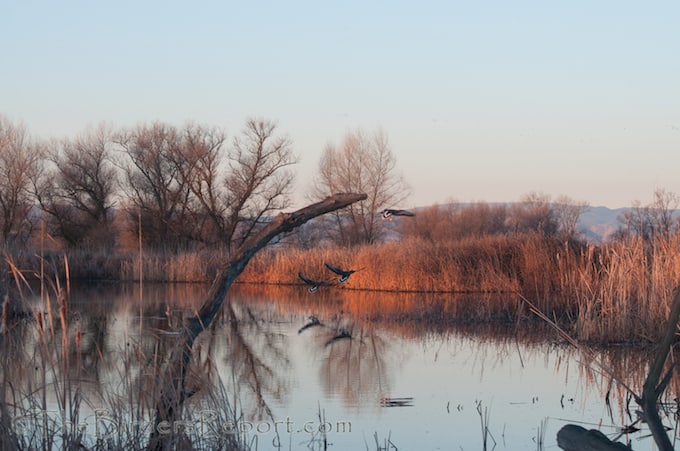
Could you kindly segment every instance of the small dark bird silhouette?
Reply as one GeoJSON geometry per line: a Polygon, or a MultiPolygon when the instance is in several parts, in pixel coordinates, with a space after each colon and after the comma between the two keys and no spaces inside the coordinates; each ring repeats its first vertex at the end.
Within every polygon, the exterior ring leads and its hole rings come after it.
{"type": "Polygon", "coordinates": [[[308,317],[309,321],[309,322],[304,325],[298,330],[298,334],[309,328],[316,326],[321,326],[322,324],[316,316],[313,315],[308,317]]]}
{"type": "Polygon", "coordinates": [[[339,281],[341,283],[343,283],[348,280],[349,277],[354,273],[363,269],[364,268],[361,268],[357,270],[345,270],[325,262],[325,266],[331,271],[340,276],[339,281]]]}
{"type": "Polygon", "coordinates": [[[310,279],[304,275],[300,272],[298,274],[299,278],[309,285],[309,289],[308,290],[313,293],[317,291],[319,287],[331,285],[329,282],[325,281],[317,281],[310,279]]]}
{"type": "Polygon", "coordinates": [[[416,215],[412,212],[407,210],[397,209],[384,209],[381,214],[383,219],[387,219],[391,221],[393,216],[407,216],[411,217],[416,215]]]}
{"type": "Polygon", "coordinates": [[[325,343],[325,347],[335,342],[336,341],[343,339],[352,339],[352,337],[350,333],[346,328],[342,327],[341,326],[338,330],[339,333],[325,343]]]}

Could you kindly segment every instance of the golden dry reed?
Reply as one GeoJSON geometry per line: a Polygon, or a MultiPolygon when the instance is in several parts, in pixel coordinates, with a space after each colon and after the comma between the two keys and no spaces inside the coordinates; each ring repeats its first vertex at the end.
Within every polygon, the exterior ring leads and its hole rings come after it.
{"type": "MultiPolygon", "coordinates": [[[[345,269],[358,270],[342,288],[371,291],[427,293],[484,293],[519,294],[527,298],[548,317],[557,321],[579,340],[607,342],[655,341],[668,313],[674,287],[680,282],[680,235],[644,241],[636,236],[600,245],[564,240],[535,233],[518,233],[436,241],[414,237],[378,244],[350,247],[319,247],[307,250],[286,246],[271,246],[256,255],[239,278],[239,282],[281,285],[302,285],[297,274],[301,272],[312,279],[338,283],[338,277],[323,265],[327,262],[345,269]]],[[[200,252],[143,254],[141,267],[144,280],[151,282],[208,282],[214,278],[218,267],[227,258],[217,252],[200,252]]],[[[139,255],[109,257],[103,260],[86,256],[68,257],[72,278],[80,278],[89,273],[100,277],[84,277],[132,281],[139,280],[139,255]]],[[[485,298],[481,311],[486,319],[508,317],[509,304],[485,298]]]]}
{"type": "MultiPolygon", "coordinates": [[[[518,293],[530,300],[544,313],[569,328],[578,340],[612,342],[656,341],[667,316],[674,289],[680,281],[680,236],[652,243],[634,237],[627,240],[601,245],[567,242],[534,234],[506,236],[492,236],[458,241],[436,242],[412,238],[382,244],[345,248],[319,248],[307,250],[271,248],[258,254],[240,277],[240,282],[278,284],[299,284],[298,271],[313,279],[337,283],[337,276],[324,267],[325,262],[347,269],[360,269],[342,287],[348,289],[411,292],[518,293]]],[[[497,305],[498,309],[507,310],[507,305],[497,305]]],[[[494,309],[486,304],[484,309],[494,309]]]]}

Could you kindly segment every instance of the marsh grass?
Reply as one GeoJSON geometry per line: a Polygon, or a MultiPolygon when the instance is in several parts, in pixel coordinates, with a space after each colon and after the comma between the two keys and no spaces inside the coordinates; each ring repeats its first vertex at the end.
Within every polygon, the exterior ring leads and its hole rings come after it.
{"type": "MultiPolygon", "coordinates": [[[[376,451],[397,451],[399,448],[392,442],[391,431],[386,437],[381,440],[377,432],[374,432],[373,438],[375,443],[376,451]]],[[[366,444],[366,449],[369,450],[368,444],[366,444]]]]}
{"type": "MultiPolygon", "coordinates": [[[[80,386],[72,381],[83,370],[76,348],[80,346],[81,334],[79,324],[70,325],[67,297],[69,278],[65,272],[66,286],[57,278],[48,278],[45,274],[45,265],[41,264],[41,290],[38,304],[26,305],[36,323],[27,323],[23,320],[10,323],[9,318],[3,316],[3,328],[6,332],[2,341],[3,370],[2,375],[3,402],[0,411],[2,415],[2,441],[6,449],[51,449],[56,448],[75,449],[82,445],[83,433],[80,427],[83,398],[80,386]]],[[[20,292],[31,291],[28,281],[12,260],[8,258],[7,263],[20,292]]]]}
{"type": "Polygon", "coordinates": [[[575,321],[575,335],[579,340],[620,342],[631,341],[656,342],[663,331],[659,324],[665,324],[670,308],[674,289],[680,279],[680,239],[675,237],[667,241],[653,246],[638,239],[601,247],[597,252],[591,251],[584,254],[576,266],[579,270],[578,277],[574,277],[573,288],[564,291],[563,297],[568,296],[576,302],[578,315],[575,321]]]}
{"type": "Polygon", "coordinates": [[[545,437],[549,419],[545,417],[540,423],[538,427],[537,426],[537,431],[535,440],[536,444],[536,451],[543,451],[545,448],[545,437]]]}
{"type": "Polygon", "coordinates": [[[216,273],[216,267],[214,262],[218,261],[219,256],[201,252],[188,252],[177,254],[165,254],[145,255],[141,256],[141,266],[139,255],[128,259],[122,260],[118,276],[119,280],[132,281],[139,281],[140,265],[145,282],[210,282],[216,273]]]}
{"type": "MultiPolygon", "coordinates": [[[[8,292],[3,301],[0,381],[0,449],[74,450],[79,449],[140,450],[147,447],[154,422],[154,409],[161,391],[162,374],[168,348],[162,337],[124,336],[121,343],[111,349],[100,348],[86,331],[79,314],[70,311],[69,294],[71,281],[68,261],[44,261],[39,272],[23,271],[10,259],[6,260],[7,265],[17,288],[8,292]],[[10,313],[10,296],[31,314],[29,318],[10,313]],[[39,278],[38,290],[32,282],[31,278],[39,278]],[[94,347],[96,351],[86,353],[82,350],[94,347]]],[[[188,403],[179,428],[173,430],[177,449],[247,449],[247,435],[225,433],[218,428],[230,422],[235,425],[239,416],[209,361],[202,363],[193,376],[202,380],[200,392],[188,403]]]]}
{"type": "Polygon", "coordinates": [[[298,270],[315,279],[333,279],[333,275],[323,267],[325,261],[347,269],[364,269],[352,275],[346,287],[364,290],[410,292],[445,292],[472,293],[529,291],[534,296],[543,296],[556,291],[556,257],[562,249],[562,244],[554,240],[541,240],[535,235],[519,235],[515,236],[493,236],[457,241],[434,242],[417,238],[349,248],[282,249],[272,248],[257,255],[241,276],[240,281],[257,283],[296,284],[298,270]]]}
{"type": "Polygon", "coordinates": [[[477,401],[476,408],[478,414],[480,418],[481,429],[482,437],[482,448],[484,451],[488,450],[490,445],[492,441],[493,443],[491,449],[495,448],[497,444],[495,439],[491,433],[490,426],[490,412],[489,407],[483,407],[481,401],[477,401]]]}
{"type": "MultiPolygon", "coordinates": [[[[666,318],[671,300],[673,287],[680,281],[680,236],[676,235],[646,241],[636,236],[610,243],[598,245],[574,241],[565,241],[535,233],[519,233],[437,241],[414,237],[377,244],[352,247],[319,247],[307,249],[281,244],[264,249],[255,256],[237,280],[241,283],[300,286],[299,273],[335,284],[333,289],[381,292],[379,306],[369,302],[346,305],[350,311],[378,318],[386,312],[401,312],[403,321],[421,314],[438,315],[449,322],[454,314],[454,322],[528,319],[519,307],[518,294],[525,297],[550,318],[556,321],[578,340],[589,342],[655,342],[659,337],[658,324],[666,318]],[[390,292],[411,293],[467,293],[477,297],[476,309],[466,308],[465,302],[452,305],[441,298],[418,299],[390,306],[384,294],[390,292]],[[347,269],[358,269],[345,284],[338,284],[337,276],[324,267],[325,262],[347,269]]],[[[218,250],[177,253],[157,251],[134,255],[97,255],[76,252],[69,258],[71,275],[136,282],[143,273],[145,282],[209,282],[214,278],[223,255],[218,250]]],[[[23,267],[38,267],[38,262],[26,260],[23,267]]],[[[57,260],[56,267],[63,272],[63,263],[57,260]]]]}
{"type": "MultiPolygon", "coordinates": [[[[659,339],[659,326],[667,316],[674,288],[680,280],[680,237],[675,236],[651,243],[634,237],[627,240],[601,245],[563,241],[534,234],[509,236],[496,236],[439,243],[413,238],[383,244],[350,248],[327,248],[304,250],[271,249],[258,255],[239,279],[244,282],[296,285],[298,271],[314,279],[333,280],[333,275],[323,267],[324,261],[348,269],[366,268],[354,274],[341,288],[369,291],[427,293],[474,293],[482,299],[478,310],[469,312],[471,320],[513,318],[517,313],[518,302],[507,303],[516,293],[524,296],[549,317],[556,320],[579,340],[591,342],[653,342],[659,339]],[[485,296],[490,293],[501,293],[507,296],[485,296]]],[[[440,306],[442,316],[452,313],[466,314],[447,304],[440,306]]],[[[422,308],[423,303],[415,303],[413,307],[422,308]]],[[[371,309],[370,304],[363,304],[363,309],[371,309]]]]}

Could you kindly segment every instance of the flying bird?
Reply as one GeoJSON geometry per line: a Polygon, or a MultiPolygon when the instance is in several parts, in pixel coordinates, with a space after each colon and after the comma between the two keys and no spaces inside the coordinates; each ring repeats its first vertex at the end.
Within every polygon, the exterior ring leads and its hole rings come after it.
{"type": "Polygon", "coordinates": [[[308,290],[313,293],[317,291],[319,287],[331,285],[329,282],[325,281],[316,281],[309,278],[300,272],[299,271],[298,275],[301,280],[305,282],[309,286],[308,290]]]}
{"type": "Polygon", "coordinates": [[[298,334],[302,333],[305,330],[312,327],[317,326],[321,326],[322,324],[316,316],[313,315],[308,317],[309,321],[309,322],[304,325],[298,330],[298,334]]]}
{"type": "Polygon", "coordinates": [[[399,209],[384,209],[381,214],[383,219],[387,219],[391,221],[393,216],[407,216],[411,217],[416,215],[412,212],[407,210],[399,209]]]}
{"type": "Polygon", "coordinates": [[[344,270],[340,268],[330,264],[326,262],[325,265],[329,270],[340,276],[339,281],[341,283],[343,283],[347,281],[350,276],[354,273],[363,269],[363,268],[356,270],[351,269],[349,270],[344,270]]]}

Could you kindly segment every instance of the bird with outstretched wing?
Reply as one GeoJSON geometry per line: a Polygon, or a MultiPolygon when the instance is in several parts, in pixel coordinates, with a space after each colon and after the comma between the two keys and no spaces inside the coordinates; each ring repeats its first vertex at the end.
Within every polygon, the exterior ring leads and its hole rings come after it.
{"type": "Polygon", "coordinates": [[[354,273],[365,268],[361,268],[356,270],[352,269],[348,270],[345,270],[326,262],[325,265],[329,270],[340,276],[339,280],[340,284],[346,282],[350,276],[354,273]]]}
{"type": "Polygon", "coordinates": [[[403,216],[412,217],[416,214],[408,210],[398,209],[384,209],[381,214],[383,219],[387,219],[391,221],[394,215],[395,216],[403,216]]]}

